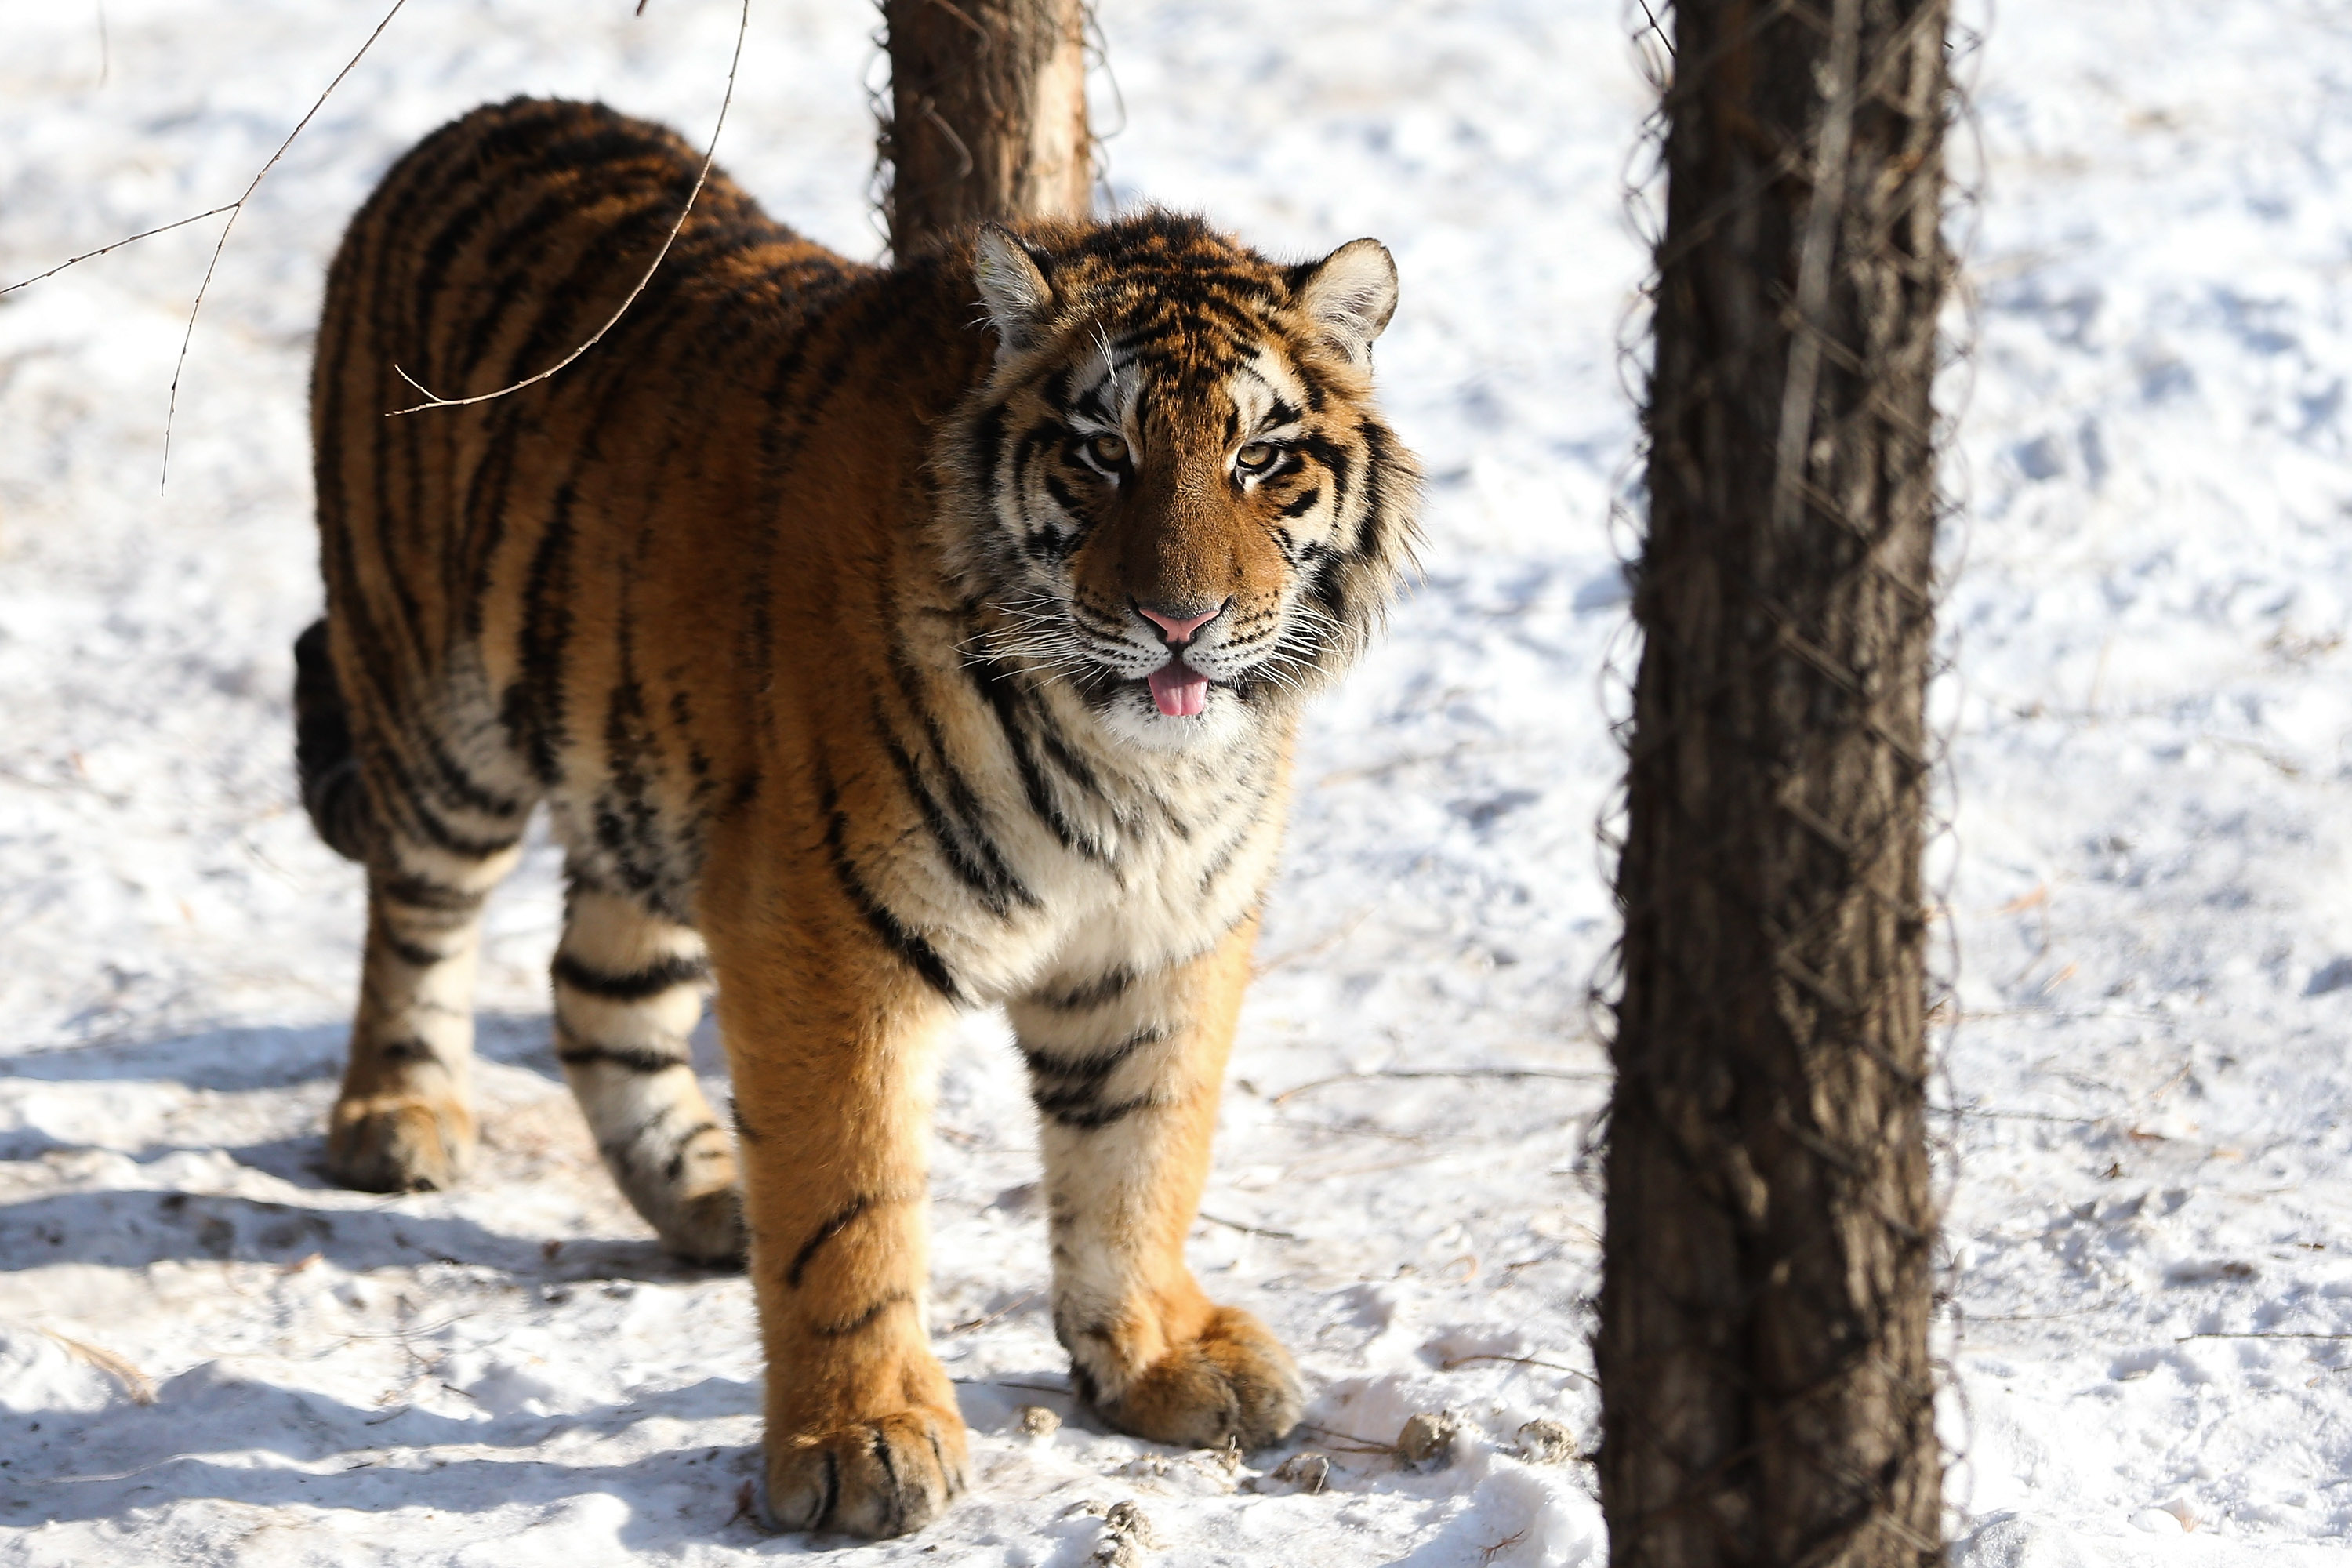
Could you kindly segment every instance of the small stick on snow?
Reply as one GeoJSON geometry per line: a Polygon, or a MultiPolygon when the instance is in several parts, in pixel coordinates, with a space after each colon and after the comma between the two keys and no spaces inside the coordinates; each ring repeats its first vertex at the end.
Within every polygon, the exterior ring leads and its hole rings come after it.
{"type": "Polygon", "coordinates": [[[1469,1068],[1447,1069],[1383,1069],[1339,1074],[1302,1084],[1273,1096],[1268,1103],[1277,1105],[1310,1090],[1341,1082],[1380,1079],[1546,1079],[1574,1082],[1606,1082],[1610,1077],[1607,1073],[1535,1068],[1469,1068]]]}
{"type": "Polygon", "coordinates": [[[1450,1358],[1439,1363],[1439,1371],[1451,1371],[1472,1363],[1504,1363],[1554,1371],[1575,1378],[1585,1383],[1597,1384],[1593,1376],[1570,1367],[1534,1358],[1499,1354],[1472,1354],[1450,1358]]]}
{"type": "Polygon", "coordinates": [[[1251,1235],[1298,1242],[1305,1238],[1295,1233],[1244,1224],[1200,1210],[1197,1216],[1204,1221],[1251,1235]]]}

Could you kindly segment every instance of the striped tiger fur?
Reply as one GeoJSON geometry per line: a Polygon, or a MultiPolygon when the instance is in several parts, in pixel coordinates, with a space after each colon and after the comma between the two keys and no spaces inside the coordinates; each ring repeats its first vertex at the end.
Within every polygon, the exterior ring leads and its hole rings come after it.
{"type": "Polygon", "coordinates": [[[364,981],[329,1149],[340,1178],[366,1189],[436,1188],[458,1179],[472,1146],[469,994],[481,906],[541,804],[568,855],[565,921],[552,971],[557,1052],[616,1183],[673,1250],[701,1259],[748,1252],[768,1364],[765,1509],[777,1525],[892,1535],[930,1519],[965,1482],[964,1428],[923,1324],[930,1047],[958,1009],[1003,1004],[1028,1068],[1050,1201],[1054,1321],[1080,1392],[1117,1427],[1171,1443],[1264,1445],[1291,1429],[1302,1402],[1290,1357],[1249,1313],[1209,1301],[1183,1262],[1260,910],[1276,862],[1300,701],[1361,647],[1409,560],[1418,469],[1373,406],[1369,353],[1396,296],[1389,253],[1361,239],[1311,265],[1276,265],[1188,216],[990,226],[887,269],[851,263],[779,225],[716,174],[650,285],[595,351],[553,379],[478,405],[422,409],[409,378],[448,397],[492,391],[549,364],[604,321],[646,268],[696,178],[698,158],[672,133],[594,106],[520,100],[466,115],[406,153],[354,218],[330,272],[313,380],[315,472],[327,613],[298,646],[299,771],[320,834],[369,872],[364,981]],[[731,1138],[698,1088],[686,1043],[710,981],[736,1095],[731,1138]]]}

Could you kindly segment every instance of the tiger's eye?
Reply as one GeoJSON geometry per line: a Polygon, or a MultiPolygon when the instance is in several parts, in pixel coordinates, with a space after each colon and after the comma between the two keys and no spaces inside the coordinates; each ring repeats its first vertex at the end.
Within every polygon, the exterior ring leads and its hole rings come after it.
{"type": "Polygon", "coordinates": [[[1095,437],[1088,444],[1090,454],[1097,462],[1108,468],[1117,467],[1125,462],[1129,453],[1128,444],[1119,437],[1107,434],[1095,437]]]}
{"type": "Polygon", "coordinates": [[[1244,445],[1235,454],[1236,466],[1246,471],[1256,472],[1270,468],[1277,456],[1276,448],[1269,443],[1254,442],[1244,445]]]}

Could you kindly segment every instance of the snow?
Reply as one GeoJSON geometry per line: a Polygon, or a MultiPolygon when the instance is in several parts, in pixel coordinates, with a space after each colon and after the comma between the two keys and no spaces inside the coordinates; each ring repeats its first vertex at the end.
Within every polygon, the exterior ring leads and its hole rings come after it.
{"type": "MultiPolygon", "coordinates": [[[[758,1360],[743,1280],[667,1262],[605,1182],[549,1055],[543,975],[557,910],[544,847],[494,905],[482,992],[483,1170],[459,1193],[387,1199],[334,1190],[317,1170],[357,960],[359,879],[315,842],[290,794],[288,644],[316,609],[304,411],[309,328],[339,226],[400,148],[465,106],[522,90],[595,96],[707,134],[736,16],[725,1],[412,0],[242,215],[195,332],[159,497],[166,388],[213,223],[149,240],[0,302],[0,1564],[720,1561],[828,1550],[846,1563],[1600,1564],[1606,1542],[1588,1465],[1518,1437],[1537,1419],[1593,1437],[1589,1350],[1600,1205],[1586,1135],[1606,1089],[1584,994],[1613,931],[1595,831],[1618,765],[1607,728],[1628,646],[1609,507],[1632,441],[1616,338],[1643,263],[1620,200],[1646,101],[1615,0],[1105,0],[1115,195],[1203,209],[1269,249],[1306,257],[1367,232],[1395,247],[1406,294],[1381,357],[1389,403],[1433,473],[1426,578],[1376,654],[1317,719],[1193,1258],[1213,1291],[1263,1313],[1300,1353],[1314,1427],[1238,1467],[1111,1435],[1073,1405],[1046,1320],[1032,1123],[998,1026],[975,1017],[942,1064],[932,1323],[974,1433],[975,1490],[929,1531],[886,1545],[757,1534],[739,1504],[755,1462],[758,1360]],[[1381,1452],[1410,1417],[1448,1411],[1462,1426],[1419,1468],[1381,1452]]],[[[2135,5],[2004,7],[1975,67],[1983,194],[1968,272],[1972,353],[1954,473],[1971,500],[1948,554],[1945,833],[1935,848],[1960,1014],[1945,1047],[1951,1531],[1964,1568],[2315,1563],[2352,1530],[2352,1167],[2344,1053],[2352,1000],[2352,463],[2344,387],[2352,364],[2352,20],[2331,0],[2143,0],[2135,5]]],[[[377,18],[358,0],[111,0],[0,15],[0,278],[232,198],[377,18]]],[[[873,15],[851,0],[761,0],[722,157],[780,216],[867,255],[873,15]]]]}

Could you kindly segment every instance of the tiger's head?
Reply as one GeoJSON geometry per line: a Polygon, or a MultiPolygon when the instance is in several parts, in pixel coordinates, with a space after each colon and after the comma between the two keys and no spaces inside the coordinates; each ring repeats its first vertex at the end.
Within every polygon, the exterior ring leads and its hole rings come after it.
{"type": "Polygon", "coordinates": [[[1192,218],[1156,213],[1096,225],[1039,223],[982,228],[972,244],[972,282],[998,341],[993,370],[948,428],[942,466],[955,496],[943,516],[949,558],[989,620],[980,649],[1071,684],[1109,731],[1150,746],[1185,746],[1233,737],[1337,672],[1364,646],[1410,563],[1420,484],[1418,466],[1373,406],[1370,349],[1394,310],[1398,280],[1391,256],[1376,240],[1359,239],[1308,265],[1276,265],[1192,218]]]}

